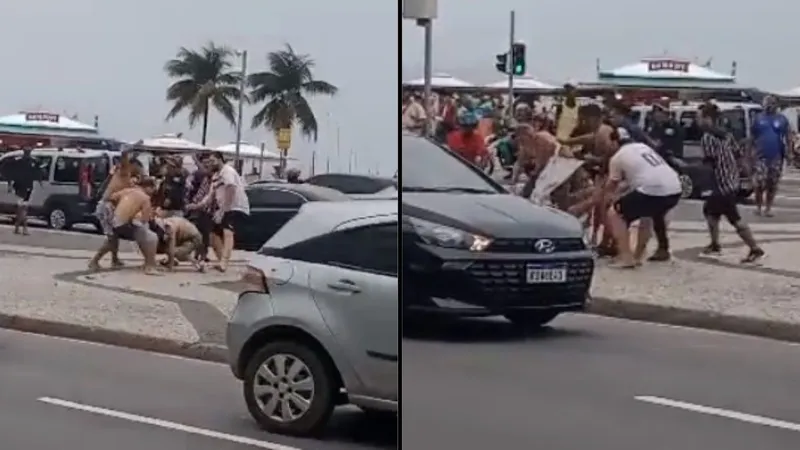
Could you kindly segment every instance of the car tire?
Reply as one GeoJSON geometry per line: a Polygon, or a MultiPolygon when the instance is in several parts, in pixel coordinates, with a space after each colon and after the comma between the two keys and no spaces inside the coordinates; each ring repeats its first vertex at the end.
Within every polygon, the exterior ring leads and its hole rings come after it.
{"type": "Polygon", "coordinates": [[[561,312],[549,311],[519,311],[503,315],[516,326],[527,329],[532,329],[541,327],[547,324],[556,318],[561,312]]]}
{"type": "MultiPolygon", "coordinates": [[[[246,367],[243,385],[245,401],[250,414],[262,428],[268,432],[296,436],[315,436],[321,433],[326,425],[336,405],[338,388],[334,370],[317,351],[301,343],[289,341],[282,341],[268,344],[255,354],[246,367]],[[302,394],[298,394],[309,402],[306,410],[297,417],[286,421],[278,420],[263,410],[261,405],[268,406],[271,398],[268,393],[259,399],[255,392],[255,387],[271,384],[276,395],[288,396],[302,391],[292,392],[284,378],[276,380],[272,383],[265,379],[259,381],[262,377],[260,373],[262,366],[271,365],[280,357],[293,359],[294,365],[298,362],[305,365],[296,376],[310,377],[312,388],[309,395],[307,390],[302,394]]],[[[298,404],[289,401],[286,397],[279,397],[274,411],[279,411],[285,403],[290,406],[298,404]]]]}
{"type": "Polygon", "coordinates": [[[681,185],[681,198],[684,199],[693,198],[695,193],[695,188],[694,183],[692,179],[688,174],[684,173],[680,173],[679,177],[681,185]]]}
{"type": "Polygon", "coordinates": [[[47,216],[47,223],[49,228],[57,230],[68,230],[71,228],[72,224],[69,218],[67,211],[59,206],[55,206],[48,209],[47,216]]]}

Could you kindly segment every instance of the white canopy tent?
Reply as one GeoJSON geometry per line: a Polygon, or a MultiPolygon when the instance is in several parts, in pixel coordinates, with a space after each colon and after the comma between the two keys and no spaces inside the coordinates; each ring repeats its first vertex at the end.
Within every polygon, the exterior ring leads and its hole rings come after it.
{"type": "MultiPolygon", "coordinates": [[[[527,75],[514,77],[514,88],[525,91],[550,91],[558,89],[556,86],[545,83],[527,75]]],[[[506,79],[500,81],[488,84],[484,86],[485,88],[494,89],[508,88],[508,80],[506,79]]]]}
{"type": "MultiPolygon", "coordinates": [[[[459,79],[445,73],[437,73],[432,76],[431,83],[432,88],[446,89],[449,88],[471,88],[475,86],[472,83],[459,79]]],[[[403,85],[409,87],[418,87],[420,88],[424,86],[425,82],[424,78],[403,82],[403,85]]]]}
{"type": "Polygon", "coordinates": [[[780,96],[787,97],[793,97],[797,98],[800,97],[800,86],[799,86],[792,89],[787,90],[779,93],[780,96]]]}
{"type": "MultiPolygon", "coordinates": [[[[265,148],[262,156],[262,151],[261,147],[245,142],[240,142],[239,150],[242,167],[241,173],[251,180],[265,177],[263,173],[279,164],[281,160],[281,155],[265,148]]],[[[233,161],[236,151],[236,142],[217,147],[213,150],[221,152],[225,155],[227,160],[233,161]]],[[[285,160],[290,161],[295,160],[295,158],[287,156],[285,160]]]]}
{"type": "MultiPolygon", "coordinates": [[[[262,151],[260,147],[246,142],[240,142],[240,154],[242,157],[255,158],[262,158],[262,151]]],[[[231,156],[235,155],[236,149],[236,143],[229,143],[215,148],[215,150],[231,156]]],[[[263,152],[263,156],[264,160],[269,160],[280,161],[280,155],[265,148],[263,152]]]]}
{"type": "Polygon", "coordinates": [[[210,151],[211,148],[203,145],[183,138],[181,134],[166,134],[157,136],[139,141],[133,144],[135,147],[153,151],[184,152],[189,152],[210,151]]]}

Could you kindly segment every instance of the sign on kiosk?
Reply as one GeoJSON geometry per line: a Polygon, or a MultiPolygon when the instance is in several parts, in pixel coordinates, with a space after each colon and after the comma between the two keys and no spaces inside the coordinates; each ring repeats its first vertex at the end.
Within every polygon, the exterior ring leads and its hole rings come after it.
{"type": "Polygon", "coordinates": [[[33,112],[31,113],[25,113],[25,121],[30,122],[42,122],[59,123],[59,115],[50,113],[38,112],[33,112]]]}

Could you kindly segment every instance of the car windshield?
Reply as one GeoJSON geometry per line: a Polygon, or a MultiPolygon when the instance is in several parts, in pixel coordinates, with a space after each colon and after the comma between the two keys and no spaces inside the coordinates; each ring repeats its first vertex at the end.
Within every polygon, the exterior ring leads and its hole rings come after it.
{"type": "Polygon", "coordinates": [[[506,192],[501,186],[478,169],[428,140],[420,137],[404,135],[402,139],[402,170],[400,174],[401,191],[483,193],[493,194],[506,192]]]}

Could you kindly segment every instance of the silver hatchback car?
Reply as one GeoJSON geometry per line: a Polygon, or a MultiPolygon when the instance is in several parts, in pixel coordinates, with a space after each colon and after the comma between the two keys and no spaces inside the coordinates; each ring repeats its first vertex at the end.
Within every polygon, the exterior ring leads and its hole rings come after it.
{"type": "Polygon", "coordinates": [[[353,404],[368,412],[397,414],[398,401],[399,310],[398,297],[398,205],[396,199],[346,202],[313,202],[307,204],[254,255],[243,278],[249,289],[241,294],[228,325],[226,337],[232,371],[243,383],[245,401],[250,414],[266,431],[296,435],[311,435],[322,432],[336,405],[353,404]]]}

